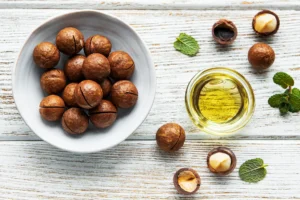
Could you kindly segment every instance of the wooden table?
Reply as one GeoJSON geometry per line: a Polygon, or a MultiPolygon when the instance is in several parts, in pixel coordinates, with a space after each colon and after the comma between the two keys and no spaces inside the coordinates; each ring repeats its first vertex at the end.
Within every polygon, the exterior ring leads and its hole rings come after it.
{"type": "Polygon", "coordinates": [[[235,0],[222,1],[218,0],[203,1],[193,0],[178,1],[174,0],[154,0],[150,1],[132,0],[124,2],[112,0],[103,1],[91,0],[87,1],[75,0],[54,1],[50,0],[39,1],[35,0],[0,0],[0,10],[0,141],[0,199],[7,199],[168,199],[180,199],[173,185],[172,178],[175,171],[183,167],[192,167],[198,171],[202,179],[201,189],[192,199],[300,199],[300,155],[300,113],[280,116],[278,109],[271,108],[267,103],[268,97],[282,89],[272,83],[272,76],[279,71],[289,72],[294,78],[297,86],[300,87],[300,3],[295,0],[253,0],[249,1],[235,0]],[[12,96],[11,75],[15,59],[27,36],[39,25],[50,17],[81,9],[95,9],[115,15],[131,25],[139,33],[150,49],[155,65],[157,80],[157,90],[155,102],[147,119],[128,139],[113,149],[98,153],[81,155],[62,151],[42,141],[26,126],[17,110],[12,96]],[[239,71],[250,81],[254,89],[257,102],[256,111],[251,121],[238,135],[227,138],[212,137],[202,132],[193,125],[186,113],[184,103],[184,93],[188,82],[196,72],[215,66],[227,66],[239,71]],[[155,140],[155,132],[162,124],[173,121],[181,124],[187,132],[187,139],[183,148],[174,154],[162,153],[157,147],[155,140]],[[236,154],[238,161],[236,170],[228,177],[218,177],[209,172],[206,166],[206,157],[209,150],[222,145],[231,148],[236,154]],[[276,53],[276,61],[270,69],[260,73],[252,70],[247,61],[247,50],[256,42],[265,42],[271,45],[276,53]],[[260,9],[273,9],[279,15],[281,22],[280,30],[274,37],[262,38],[255,35],[251,27],[252,18],[260,9]],[[211,35],[211,25],[220,18],[228,18],[237,25],[239,34],[234,44],[226,48],[222,48],[213,41],[211,35]],[[263,158],[265,163],[269,164],[267,177],[257,184],[249,184],[241,181],[238,176],[238,167],[246,160],[258,157],[263,158]],[[201,48],[199,54],[194,57],[188,57],[174,50],[173,43],[181,31],[190,34],[198,40],[201,48]]]}

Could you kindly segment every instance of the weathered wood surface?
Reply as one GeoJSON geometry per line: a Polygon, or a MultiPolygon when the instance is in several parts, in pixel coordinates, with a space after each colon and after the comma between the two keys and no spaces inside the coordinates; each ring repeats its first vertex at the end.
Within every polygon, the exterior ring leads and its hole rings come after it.
{"type": "Polygon", "coordinates": [[[98,1],[66,0],[62,1],[44,0],[0,0],[0,141],[0,199],[113,199],[285,199],[300,199],[299,172],[300,131],[299,114],[290,114],[282,118],[276,109],[269,108],[267,98],[281,89],[272,83],[272,77],[277,70],[291,73],[296,81],[296,85],[300,88],[300,44],[299,39],[300,25],[300,0],[230,0],[226,1],[214,0],[207,1],[191,0],[180,1],[174,0],[154,0],[150,1],[134,0],[118,1],[114,0],[98,1]],[[39,25],[51,17],[73,11],[75,9],[98,9],[117,16],[134,27],[148,45],[155,63],[157,78],[157,93],[153,107],[147,119],[129,139],[112,149],[100,153],[81,155],[61,151],[42,141],[29,141],[40,140],[23,122],[14,104],[11,85],[11,70],[18,53],[28,35],[39,25]],[[240,134],[220,140],[200,132],[188,118],[184,105],[184,94],[187,83],[197,71],[214,66],[228,66],[242,73],[251,83],[255,91],[257,103],[256,111],[253,118],[240,134]],[[238,176],[238,168],[228,177],[216,177],[207,170],[205,158],[209,150],[222,145],[230,147],[237,155],[239,167],[244,161],[252,158],[261,157],[269,164],[267,177],[258,184],[243,183],[238,176]],[[171,154],[159,151],[154,140],[156,130],[161,124],[171,121],[178,122],[185,128],[188,140],[179,152],[171,154]],[[251,28],[251,19],[259,9],[275,9],[281,20],[280,30],[273,38],[261,39],[254,34],[251,28]],[[198,171],[202,179],[201,189],[194,197],[190,198],[178,195],[172,184],[172,176],[180,167],[192,167],[198,171]],[[251,45],[260,41],[267,42],[274,48],[277,57],[274,66],[262,73],[257,73],[250,68],[247,59],[247,52],[251,45]],[[238,27],[239,35],[234,44],[227,48],[221,48],[212,41],[210,27],[220,18],[232,19],[238,27]],[[175,51],[172,44],[181,31],[194,36],[199,42],[201,49],[196,57],[190,58],[175,51]]]}
{"type": "MultiPolygon", "coordinates": [[[[180,11],[176,10],[156,11],[120,10],[122,11],[104,11],[107,13],[115,15],[132,25],[149,47],[155,64],[157,79],[157,89],[156,98],[152,109],[147,119],[129,139],[154,139],[154,133],[161,124],[172,121],[180,123],[186,130],[189,139],[209,139],[214,138],[203,133],[192,124],[185,111],[184,96],[186,86],[195,73],[201,70],[216,66],[225,66],[233,68],[243,74],[250,82],[254,89],[256,97],[256,111],[250,123],[238,135],[225,139],[300,139],[300,132],[299,113],[288,115],[284,117],[280,116],[278,109],[273,109],[268,105],[267,100],[274,93],[282,89],[272,83],[272,76],[279,71],[284,71],[289,73],[295,78],[296,86],[300,87],[300,44],[298,39],[300,30],[300,11],[285,10],[277,12],[281,20],[281,27],[275,36],[268,39],[263,39],[255,35],[251,27],[251,21],[257,10],[235,11],[180,11]],[[270,69],[260,73],[252,70],[247,61],[247,51],[254,43],[260,41],[268,42],[276,51],[276,61],[270,69]],[[225,48],[216,45],[211,36],[210,30],[213,23],[223,17],[230,19],[236,23],[239,33],[238,37],[232,46],[225,48]],[[195,57],[188,57],[174,50],[172,43],[181,31],[192,35],[200,42],[200,53],[195,57]]],[[[9,10],[1,9],[0,14],[0,43],[0,84],[1,88],[0,95],[0,140],[40,140],[23,122],[14,104],[11,85],[11,70],[14,65],[14,61],[27,36],[39,25],[50,17],[69,12],[72,10],[39,10],[35,9],[21,10],[9,10]]]]}
{"type": "Polygon", "coordinates": [[[184,148],[174,154],[162,153],[157,147],[154,141],[127,141],[110,150],[100,153],[85,155],[74,154],[60,151],[43,142],[38,141],[24,142],[18,141],[0,142],[0,199],[78,199],[82,200],[91,199],[181,199],[173,186],[172,179],[176,170],[183,167],[191,167],[198,171],[202,179],[202,184],[198,193],[192,198],[183,198],[187,199],[300,199],[300,189],[299,158],[296,154],[300,151],[300,141],[190,141],[185,143],[184,148]],[[238,176],[238,168],[230,175],[226,177],[218,177],[209,172],[206,166],[206,156],[209,150],[220,145],[225,145],[231,148],[236,154],[238,167],[246,160],[257,157],[263,158],[265,163],[269,164],[267,177],[257,184],[249,184],[241,181],[238,176]]]}
{"type": "Polygon", "coordinates": [[[229,10],[236,9],[240,10],[253,9],[295,9],[300,10],[300,2],[296,0],[281,0],[277,1],[271,0],[225,0],[227,1],[213,0],[208,1],[202,0],[153,0],[149,1],[137,0],[101,0],[103,1],[95,0],[84,1],[80,0],[65,0],[61,1],[45,0],[42,1],[38,0],[1,0],[0,4],[0,8],[10,8],[33,9],[84,9],[127,9],[131,10],[142,9],[168,10],[177,9],[190,9],[188,10],[208,9],[229,10]]]}

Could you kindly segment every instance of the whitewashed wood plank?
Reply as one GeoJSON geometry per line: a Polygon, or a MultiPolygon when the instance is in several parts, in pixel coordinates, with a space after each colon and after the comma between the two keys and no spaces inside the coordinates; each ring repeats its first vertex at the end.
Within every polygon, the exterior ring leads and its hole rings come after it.
{"type": "Polygon", "coordinates": [[[224,1],[216,0],[205,1],[193,0],[154,0],[150,1],[144,0],[108,0],[104,1],[92,0],[87,1],[77,0],[71,0],[57,1],[45,0],[41,1],[37,0],[2,0],[0,3],[0,8],[9,8],[14,9],[18,8],[23,9],[23,8],[30,9],[102,9],[100,10],[109,9],[153,9],[166,10],[179,9],[202,10],[210,9],[225,10],[231,10],[235,9],[239,10],[256,9],[263,9],[267,8],[272,9],[295,9],[299,10],[300,6],[300,2],[296,0],[282,0],[278,1],[268,0],[228,0],[224,1]]]}
{"type": "Polygon", "coordinates": [[[300,199],[300,187],[299,160],[295,153],[300,151],[300,141],[188,141],[179,152],[172,154],[161,152],[157,147],[154,141],[128,141],[110,150],[100,153],[81,155],[61,151],[43,142],[18,142],[13,141],[9,142],[0,142],[0,199],[78,199],[82,200],[91,199],[181,199],[174,188],[172,178],[176,170],[183,167],[191,167],[198,171],[202,179],[202,184],[200,190],[192,199],[300,199]],[[209,172],[206,166],[206,158],[208,151],[219,145],[226,145],[234,151],[237,157],[237,167],[233,173],[226,177],[218,177],[209,172]],[[267,167],[268,173],[264,180],[256,184],[249,184],[241,181],[238,176],[238,168],[245,160],[260,157],[270,166],[267,167]]]}
{"type": "MultiPolygon", "coordinates": [[[[299,113],[292,114],[282,117],[277,110],[270,107],[267,103],[267,99],[276,92],[281,91],[280,87],[272,83],[272,76],[279,71],[284,71],[292,74],[296,81],[296,86],[300,87],[300,44],[298,37],[300,30],[300,12],[291,10],[285,11],[276,11],[281,18],[281,26],[279,31],[275,36],[268,39],[261,39],[253,33],[251,26],[251,19],[258,10],[240,11],[173,11],[104,11],[115,15],[132,25],[149,47],[155,64],[157,79],[157,93],[153,107],[147,119],[130,138],[135,139],[154,139],[154,134],[161,124],[172,121],[180,123],[187,131],[189,139],[213,138],[203,133],[191,123],[186,113],[184,103],[184,94],[186,86],[195,73],[201,70],[216,66],[225,66],[233,68],[245,75],[252,85],[256,95],[257,104],[256,111],[252,120],[247,127],[243,129],[241,133],[228,139],[300,139],[299,113]],[[252,44],[261,41],[268,42],[274,49],[276,53],[276,61],[270,69],[262,73],[252,70],[247,61],[247,53],[252,44]],[[234,21],[238,27],[239,35],[233,45],[227,48],[221,48],[212,40],[210,30],[213,23],[223,16],[234,21]],[[174,50],[172,43],[180,32],[185,32],[194,36],[199,42],[201,48],[199,54],[195,57],[188,57],[174,50]]],[[[38,139],[23,122],[14,104],[11,88],[11,70],[18,52],[29,33],[40,24],[50,17],[68,12],[70,10],[48,10],[0,10],[0,44],[0,87],[0,140],[27,140],[38,139]]]]}

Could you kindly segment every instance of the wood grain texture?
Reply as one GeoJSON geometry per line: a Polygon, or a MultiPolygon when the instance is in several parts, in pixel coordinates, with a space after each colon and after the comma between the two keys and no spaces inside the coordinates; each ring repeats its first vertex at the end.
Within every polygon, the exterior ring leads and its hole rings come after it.
{"type": "Polygon", "coordinates": [[[60,151],[43,142],[37,141],[26,142],[16,141],[7,142],[1,141],[0,146],[0,199],[71,199],[78,199],[82,200],[91,199],[179,199],[184,197],[177,194],[172,182],[172,178],[175,171],[183,167],[190,167],[195,169],[201,177],[202,181],[201,187],[197,194],[190,198],[185,197],[184,199],[300,199],[299,172],[299,160],[294,152],[300,152],[300,141],[188,141],[179,152],[172,154],[161,152],[157,147],[154,141],[127,141],[112,149],[101,153],[85,155],[74,154],[60,151]],[[237,156],[237,167],[232,174],[225,177],[218,177],[208,171],[206,164],[206,156],[211,149],[220,145],[224,145],[231,148],[237,156]],[[267,167],[268,173],[264,180],[256,184],[249,184],[241,181],[238,176],[238,168],[245,160],[261,157],[269,166],[267,167]]]}
{"type": "MultiPolygon", "coordinates": [[[[152,109],[147,119],[129,139],[154,139],[156,130],[164,123],[173,121],[181,124],[188,134],[188,139],[215,139],[215,137],[206,135],[193,125],[186,113],[184,102],[185,89],[189,81],[198,71],[217,66],[226,66],[234,69],[243,74],[252,84],[256,97],[256,111],[251,122],[237,135],[226,139],[300,139],[299,132],[300,132],[299,113],[289,114],[284,117],[280,116],[278,109],[271,108],[267,102],[268,98],[276,92],[282,91],[280,87],[272,83],[272,76],[279,71],[289,72],[295,79],[296,86],[300,87],[300,44],[298,40],[300,15],[300,11],[276,11],[281,18],[281,26],[278,33],[274,37],[268,38],[261,38],[255,35],[251,27],[251,21],[257,10],[241,11],[159,11],[138,11],[104,11],[107,13],[115,15],[131,25],[139,33],[150,49],[155,65],[157,80],[157,89],[156,98],[152,109]],[[271,68],[263,72],[257,72],[251,69],[247,60],[248,49],[256,42],[266,42],[272,46],[276,53],[276,60],[271,68]],[[236,41],[231,46],[223,48],[216,44],[212,39],[210,30],[213,23],[223,16],[234,21],[238,28],[239,34],[236,41]],[[200,42],[200,53],[194,57],[188,57],[174,50],[173,43],[181,31],[192,35],[200,42]]],[[[11,70],[14,65],[14,61],[27,36],[40,24],[50,17],[68,12],[71,10],[53,10],[0,10],[0,40],[1,44],[0,49],[0,83],[1,87],[0,94],[0,140],[39,140],[24,123],[17,111],[12,95],[11,80],[11,70]]]]}
{"type": "Polygon", "coordinates": [[[210,9],[225,10],[231,10],[266,9],[295,9],[300,10],[300,2],[296,0],[281,0],[277,1],[269,0],[228,0],[224,1],[216,0],[205,1],[195,0],[154,0],[150,1],[134,0],[107,0],[103,1],[95,0],[84,1],[80,0],[65,0],[58,3],[57,1],[47,0],[39,1],[41,0],[2,0],[0,3],[0,8],[9,8],[13,9],[17,8],[24,9],[69,9],[102,9],[100,10],[109,9],[125,9],[134,10],[138,9],[147,10],[151,9],[156,10],[166,10],[179,9],[200,10],[210,9]]]}

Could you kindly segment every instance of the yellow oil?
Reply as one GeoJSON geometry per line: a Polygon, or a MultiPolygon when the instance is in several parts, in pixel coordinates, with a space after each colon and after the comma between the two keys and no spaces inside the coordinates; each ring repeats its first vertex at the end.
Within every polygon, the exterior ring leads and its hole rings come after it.
{"type": "Polygon", "coordinates": [[[211,74],[199,80],[191,96],[191,100],[199,118],[203,121],[208,124],[228,124],[233,123],[240,118],[247,109],[248,103],[248,97],[244,89],[239,81],[229,75],[216,73],[218,74],[211,74]]]}
{"type": "Polygon", "coordinates": [[[198,102],[198,106],[200,111],[205,118],[214,122],[219,123],[223,123],[228,121],[234,118],[238,113],[242,105],[242,99],[238,89],[235,83],[228,79],[224,79],[222,80],[218,79],[214,79],[204,85],[200,92],[198,102]]]}

